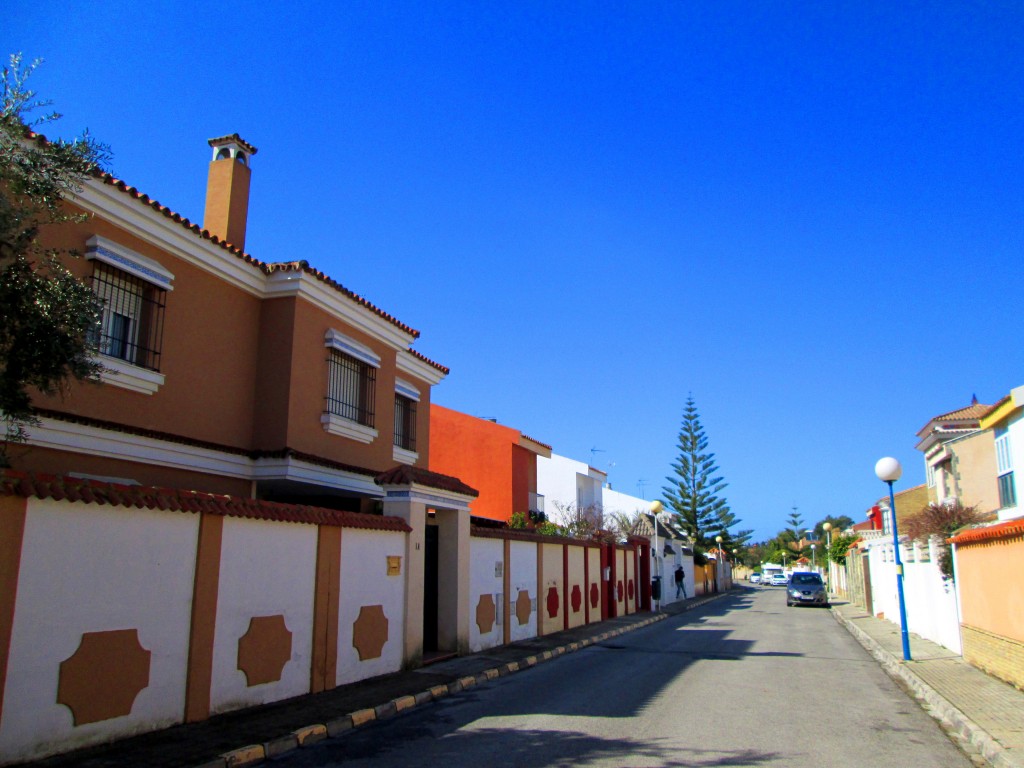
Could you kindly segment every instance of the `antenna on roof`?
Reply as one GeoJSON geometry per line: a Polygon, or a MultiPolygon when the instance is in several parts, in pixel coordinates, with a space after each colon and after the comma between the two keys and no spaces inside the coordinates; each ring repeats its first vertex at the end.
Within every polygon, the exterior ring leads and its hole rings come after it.
{"type": "Polygon", "coordinates": [[[599,449],[595,447],[590,450],[591,456],[591,460],[590,464],[593,466],[596,452],[607,452],[603,449],[599,449]]]}
{"type": "Polygon", "coordinates": [[[645,500],[644,489],[648,482],[650,482],[642,478],[637,481],[637,485],[638,489],[641,494],[641,498],[645,500]]]}

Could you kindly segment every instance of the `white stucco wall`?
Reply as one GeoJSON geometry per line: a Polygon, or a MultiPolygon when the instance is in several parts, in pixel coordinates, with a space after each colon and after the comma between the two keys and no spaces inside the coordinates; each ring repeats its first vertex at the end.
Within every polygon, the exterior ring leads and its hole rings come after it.
{"type": "MultiPolygon", "coordinates": [[[[912,549],[904,547],[901,552],[904,568],[904,600],[909,631],[946,647],[958,654],[962,652],[959,625],[958,598],[954,582],[944,580],[934,558],[935,552],[931,550],[929,559],[917,562],[912,549]]],[[[900,620],[895,561],[892,554],[892,540],[872,542],[868,545],[873,609],[876,615],[883,612],[884,618],[899,626],[900,620]]],[[[929,550],[918,548],[919,555],[923,555],[929,550]]]]}
{"type": "Polygon", "coordinates": [[[469,608],[470,630],[470,649],[475,652],[503,644],[503,623],[504,545],[502,539],[470,538],[470,604],[469,608]],[[490,594],[494,600],[496,616],[495,624],[488,633],[482,634],[477,623],[477,608],[480,598],[483,594],[490,594]]]}
{"type": "Polygon", "coordinates": [[[510,602],[510,640],[514,642],[537,636],[537,544],[530,542],[511,541],[510,546],[511,574],[510,581],[511,588],[507,598],[510,602]],[[515,610],[515,602],[521,590],[526,590],[534,603],[528,624],[520,625],[515,610]]]}
{"type": "Polygon", "coordinates": [[[60,751],[181,722],[183,715],[191,606],[199,517],[193,514],[30,499],[28,505],[0,734],[0,756],[6,761],[36,757],[55,751],[46,744],[57,744],[60,751]],[[70,709],[56,702],[60,663],[77,652],[83,633],[137,628],[140,645],[151,652],[149,686],[139,693],[129,715],[75,727],[70,709]]]}
{"type": "Polygon", "coordinates": [[[590,468],[586,463],[554,454],[549,458],[538,455],[537,462],[538,477],[537,481],[538,493],[544,496],[546,511],[549,519],[559,522],[559,506],[576,505],[581,502],[583,506],[602,503],[601,488],[601,479],[590,476],[590,468]]]}
{"type": "Polygon", "coordinates": [[[224,520],[211,687],[211,714],[270,702],[309,692],[317,541],[317,527],[312,525],[234,518],[224,520]],[[287,629],[292,633],[292,652],[279,681],[249,686],[245,675],[238,667],[238,641],[248,631],[251,618],[283,614],[287,629]]]}
{"type": "Polygon", "coordinates": [[[343,529],[341,549],[337,679],[339,685],[397,671],[402,667],[405,629],[404,618],[405,576],[408,565],[404,557],[406,534],[396,532],[343,529]],[[388,622],[388,641],[384,644],[380,657],[361,661],[353,643],[353,627],[362,606],[381,605],[388,622]],[[387,576],[387,556],[402,556],[401,575],[387,576]]]}
{"type": "Polygon", "coordinates": [[[635,519],[640,512],[649,513],[651,501],[626,494],[605,486],[602,490],[602,506],[605,514],[624,513],[635,519]]]}

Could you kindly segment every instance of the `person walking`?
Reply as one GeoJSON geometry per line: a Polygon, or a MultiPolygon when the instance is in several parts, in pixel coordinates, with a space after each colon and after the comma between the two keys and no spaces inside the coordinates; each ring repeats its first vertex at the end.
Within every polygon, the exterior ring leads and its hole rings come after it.
{"type": "Polygon", "coordinates": [[[674,573],[676,588],[676,599],[682,594],[683,598],[687,598],[684,579],[685,575],[682,565],[678,565],[674,573]]]}

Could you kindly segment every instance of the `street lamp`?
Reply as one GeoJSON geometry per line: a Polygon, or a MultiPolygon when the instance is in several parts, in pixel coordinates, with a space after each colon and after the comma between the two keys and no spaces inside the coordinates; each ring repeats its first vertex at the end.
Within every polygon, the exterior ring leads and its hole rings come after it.
{"type": "Polygon", "coordinates": [[[816,544],[812,543],[811,545],[812,555],[812,571],[816,572],[816,563],[815,554],[816,544]]]}
{"type": "Polygon", "coordinates": [[[658,517],[663,510],[663,504],[658,500],[654,500],[650,505],[650,509],[653,518],[654,538],[654,551],[653,553],[655,574],[652,580],[657,584],[658,595],[655,601],[656,608],[660,610],[662,583],[662,575],[658,560],[659,547],[658,538],[658,517]]]}
{"type": "Polygon", "coordinates": [[[716,558],[716,586],[721,585],[724,580],[725,571],[724,570],[724,552],[722,548],[723,537],[720,535],[716,535],[715,540],[718,545],[718,554],[716,558]]]}
{"type": "Polygon", "coordinates": [[[827,546],[825,554],[828,571],[828,587],[830,590],[832,583],[832,571],[831,548],[831,534],[832,524],[829,522],[825,522],[822,527],[826,534],[827,538],[827,546]]]}
{"type": "Polygon", "coordinates": [[[901,629],[903,657],[906,662],[911,659],[903,584],[903,566],[901,558],[896,513],[896,508],[893,489],[893,483],[901,477],[902,469],[900,463],[894,458],[886,457],[879,460],[875,466],[875,473],[877,477],[888,485],[890,501],[891,525],[892,529],[896,570],[901,629]]]}

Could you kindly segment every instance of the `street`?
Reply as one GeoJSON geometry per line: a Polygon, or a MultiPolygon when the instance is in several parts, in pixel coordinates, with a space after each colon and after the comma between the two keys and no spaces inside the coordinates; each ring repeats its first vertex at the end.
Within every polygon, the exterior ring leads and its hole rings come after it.
{"type": "Polygon", "coordinates": [[[418,765],[514,767],[571,766],[900,766],[951,768],[972,765],[919,706],[905,695],[826,610],[808,607],[786,608],[783,588],[744,589],[710,604],[540,666],[449,697],[438,702],[287,755],[273,762],[282,766],[403,766],[418,765]]]}

